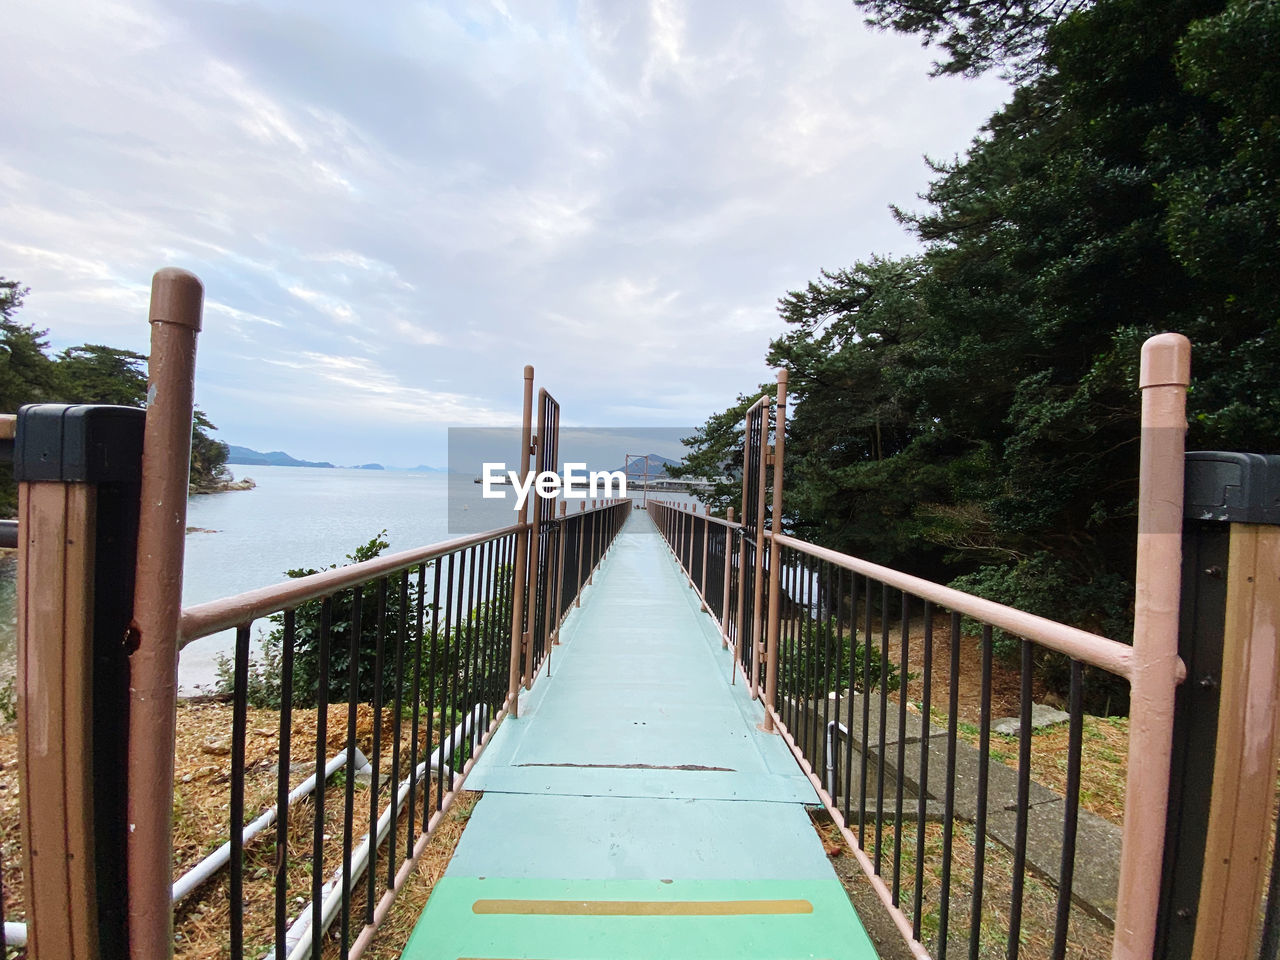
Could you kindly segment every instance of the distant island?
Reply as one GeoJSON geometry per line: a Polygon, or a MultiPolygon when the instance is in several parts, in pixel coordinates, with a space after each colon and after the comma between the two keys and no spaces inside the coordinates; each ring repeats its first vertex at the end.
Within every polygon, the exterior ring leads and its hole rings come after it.
{"type": "Polygon", "coordinates": [[[259,465],[328,468],[334,468],[334,464],[330,462],[316,462],[297,459],[282,451],[260,452],[246,447],[228,444],[228,451],[227,463],[238,465],[259,465]]]}
{"type": "MultiPolygon", "coordinates": [[[[338,468],[334,463],[327,461],[311,461],[298,459],[282,451],[261,452],[247,447],[228,444],[229,455],[226,462],[233,465],[338,468]]],[[[405,468],[385,466],[379,463],[371,462],[350,467],[349,469],[430,473],[447,473],[447,469],[425,465],[405,468]]]]}

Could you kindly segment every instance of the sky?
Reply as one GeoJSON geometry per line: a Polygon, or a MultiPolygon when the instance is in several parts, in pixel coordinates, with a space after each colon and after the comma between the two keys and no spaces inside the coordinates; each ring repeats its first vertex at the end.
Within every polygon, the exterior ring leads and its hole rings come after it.
{"type": "Polygon", "coordinates": [[[869,30],[850,0],[545,0],[359,4],[326,0],[20,0],[7,6],[0,146],[0,274],[32,288],[18,319],[48,330],[55,349],[90,341],[146,352],[149,278],[160,266],[183,266],[202,278],[206,293],[196,399],[227,442],[330,462],[445,465],[447,428],[518,424],[524,364],[561,403],[563,423],[608,427],[696,425],[773,375],[763,362],[769,341],[783,332],[776,300],[829,269],[917,248],[887,206],[918,208],[930,175],[923,156],[948,160],[964,149],[1010,92],[999,79],[928,78],[933,55],[915,39],[869,30]]]}

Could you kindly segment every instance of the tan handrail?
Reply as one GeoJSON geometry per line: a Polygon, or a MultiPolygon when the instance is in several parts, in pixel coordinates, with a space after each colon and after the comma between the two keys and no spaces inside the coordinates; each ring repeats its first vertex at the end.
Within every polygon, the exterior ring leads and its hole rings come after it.
{"type": "Polygon", "coordinates": [[[870,578],[1039,644],[1132,680],[1134,649],[1126,644],[917,577],[782,534],[775,536],[766,530],[765,539],[776,540],[778,544],[870,578]]]}
{"type": "Polygon", "coordinates": [[[514,524],[500,529],[461,537],[348,565],[189,607],[183,610],[180,623],[180,646],[200,638],[247,624],[255,620],[334,593],[338,591],[436,559],[456,551],[495,540],[527,529],[528,524],[514,524]]]}
{"type": "MultiPolygon", "coordinates": [[[[738,522],[715,517],[708,513],[702,513],[697,516],[703,521],[732,529],[742,529],[742,524],[738,522]]],[[[681,509],[680,505],[673,501],[651,499],[650,503],[669,509],[681,509]]]]}

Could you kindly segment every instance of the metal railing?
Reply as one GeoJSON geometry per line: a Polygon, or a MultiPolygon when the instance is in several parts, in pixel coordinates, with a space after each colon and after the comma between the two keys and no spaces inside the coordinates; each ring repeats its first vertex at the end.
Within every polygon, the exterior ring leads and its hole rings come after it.
{"type": "Polygon", "coordinates": [[[253,622],[275,616],[280,643],[279,755],[276,767],[273,958],[321,957],[322,933],[337,920],[341,957],[361,953],[421,854],[440,817],[450,808],[480,750],[506,714],[510,605],[516,583],[513,560],[520,525],[324,572],[270,588],[184,609],[181,632],[183,644],[226,629],[236,629],[230,783],[230,954],[235,959],[244,956],[245,935],[243,901],[247,715],[253,622]],[[297,713],[314,710],[316,771],[327,764],[329,706],[345,707],[345,780],[339,787],[314,791],[310,842],[290,847],[291,731],[297,713]],[[368,750],[368,807],[357,826],[355,792],[361,751],[368,750]],[[357,706],[368,704],[373,722],[364,744],[357,743],[357,706]],[[305,650],[316,671],[303,683],[295,683],[294,661],[305,650]],[[294,920],[288,908],[293,897],[309,888],[311,903],[294,920]],[[363,898],[359,924],[353,927],[353,906],[363,898]],[[326,794],[341,793],[333,810],[326,794]]]}
{"type": "Polygon", "coordinates": [[[1038,648],[1066,658],[1070,677],[1066,784],[1058,827],[1058,868],[1036,872],[1056,890],[1051,956],[1067,955],[1078,839],[1085,667],[1095,668],[1128,682],[1132,707],[1113,955],[1121,960],[1151,957],[1156,926],[1169,780],[1174,691],[1186,672],[1177,652],[1185,391],[1189,380],[1189,348],[1184,338],[1163,334],[1144,347],[1141,382],[1143,403],[1135,637],[1130,646],[781,534],[780,526],[786,380],[780,377],[771,451],[760,401],[748,411],[744,444],[744,526],[708,516],[688,506],[650,501],[648,510],[705,606],[712,609],[771,725],[782,734],[915,957],[948,957],[958,914],[968,929],[962,949],[972,958],[991,951],[992,923],[1003,923],[999,952],[1016,959],[1021,948],[1029,830],[1045,831],[1044,808],[1031,802],[1031,685],[1038,648]],[[1015,799],[1009,808],[991,809],[993,655],[998,634],[1016,646],[1020,690],[1015,799]],[[960,661],[965,629],[978,638],[980,671],[974,795],[971,817],[961,818],[956,803],[960,661]],[[1010,898],[996,908],[985,895],[984,873],[992,842],[1009,847],[1010,898]],[[708,577],[712,542],[730,552],[736,536],[739,562],[708,577]],[[955,877],[957,826],[968,828],[964,882],[955,877]],[[770,531],[765,529],[765,461],[774,465],[770,531]],[[941,820],[940,842],[926,836],[930,820],[941,820]],[[941,876],[937,889],[926,892],[926,877],[941,876]],[[941,806],[929,799],[941,781],[941,806]],[[967,890],[958,907],[953,885],[967,890]]]}
{"type": "MultiPolygon", "coordinates": [[[[30,955],[145,960],[173,955],[175,904],[207,883],[225,883],[231,957],[319,958],[332,923],[342,958],[362,955],[500,721],[518,710],[520,688],[533,682],[554,638],[633,507],[628,500],[593,501],[568,517],[548,507],[505,528],[376,558],[183,609],[181,599],[195,352],[204,296],[200,281],[185,271],[161,270],[152,281],[149,409],[41,405],[17,426],[21,457],[19,583],[39,586],[40,603],[19,602],[18,697],[24,872],[30,955]],[[175,883],[173,830],[177,662],[186,643],[234,629],[226,843],[175,883]],[[250,758],[250,699],[273,708],[278,701],[276,750],[264,759],[250,758]],[[295,726],[308,714],[316,739],[295,750],[295,726]],[[271,636],[254,640],[264,620],[271,636]]],[[[538,438],[532,435],[532,367],[526,368],[520,468],[528,477],[532,450],[547,464],[556,463],[558,410],[544,391],[538,438]]]]}
{"type": "MultiPolygon", "coordinates": [[[[203,288],[190,273],[163,269],[152,282],[149,410],[47,404],[0,423],[0,448],[16,433],[19,467],[18,727],[23,859],[30,955],[148,959],[172,955],[174,901],[226,869],[231,956],[268,941],[275,958],[321,955],[322,933],[336,919],[341,956],[361,956],[493,732],[548,661],[562,626],[634,507],[625,499],[522,514],[512,526],[355,564],[185,609],[180,606],[196,336],[203,288]],[[174,885],[172,824],[178,650],[193,638],[235,630],[227,845],[174,885]],[[250,685],[266,670],[279,693],[275,762],[249,761],[250,685]],[[302,784],[291,777],[293,721],[313,710],[317,737],[302,784]],[[270,880],[274,909],[248,918],[244,897],[247,869],[270,880]],[[254,646],[254,624],[272,621],[268,651],[254,646]],[[288,902],[309,891],[312,902],[292,921],[288,902]]],[[[1131,716],[1112,953],[1119,960],[1153,957],[1162,903],[1178,928],[1160,957],[1244,958],[1254,942],[1242,932],[1261,917],[1262,956],[1276,954],[1278,870],[1264,901],[1274,772],[1280,756],[1278,509],[1264,490],[1259,513],[1234,514],[1219,558],[1198,571],[1194,549],[1182,565],[1183,445],[1190,345],[1169,333],[1144,346],[1140,383],[1143,409],[1134,638],[1130,646],[784,535],[781,525],[787,379],[747,411],[741,523],[652,499],[647,509],[710,615],[764,713],[764,729],[781,733],[915,957],[1021,953],[1029,882],[1053,888],[1052,956],[1063,956],[1072,936],[1081,843],[1085,693],[1093,670],[1128,684],[1131,716]],[[1056,806],[1038,801],[1030,718],[1034,671],[1042,656],[1059,657],[1069,675],[1065,784],[1056,806]],[[992,746],[993,681],[998,643],[1017,654],[1017,764],[1001,765],[992,746]],[[1181,723],[1194,714],[1191,732],[1175,737],[1175,691],[1188,670],[1179,654],[1179,596],[1186,614],[1218,628],[1217,663],[1185,632],[1197,680],[1178,691],[1181,723]],[[966,644],[976,645],[977,727],[963,729],[959,677],[966,644]],[[1214,745],[1211,786],[1183,792],[1189,746],[1214,745]],[[973,800],[964,811],[957,795],[963,740],[972,741],[973,800]],[[1189,574],[1212,580],[1213,604],[1179,592],[1189,574]],[[1051,834],[1057,861],[1032,863],[1031,839],[1051,834]],[[1167,881],[1187,849],[1195,882],[1175,890],[1167,881]],[[997,859],[1010,880],[997,903],[986,882],[997,859]],[[1012,801],[995,804],[993,778],[1012,779],[1012,801]],[[1212,711],[1189,693],[1212,691],[1212,711]]],[[[526,368],[519,470],[557,462],[559,409],[544,390],[533,434],[533,369],[526,368]]]]}
{"type": "MultiPolygon", "coordinates": [[[[230,956],[244,957],[243,879],[245,866],[247,708],[254,622],[270,617],[275,622],[280,654],[279,762],[276,767],[273,958],[321,957],[322,934],[336,921],[340,956],[360,956],[390,909],[441,817],[450,809],[476,759],[509,710],[510,624],[513,594],[524,585],[515,568],[516,545],[530,527],[518,525],[347,566],[183,610],[181,625],[182,644],[228,629],[236,629],[230,783],[230,956]],[[345,776],[341,786],[315,789],[310,841],[291,845],[289,730],[299,712],[315,710],[315,770],[325,767],[330,706],[341,705],[345,719],[345,776]],[[316,672],[303,689],[295,682],[294,662],[302,648],[316,661],[316,672]],[[366,808],[357,812],[354,785],[361,772],[371,777],[366,808]],[[293,919],[288,908],[292,897],[309,888],[311,903],[293,919]],[[356,732],[360,706],[367,706],[372,722],[362,741],[356,732]],[[331,807],[325,796],[336,789],[341,794],[331,807]]],[[[549,548],[540,566],[546,617],[557,625],[576,600],[624,520],[630,504],[611,500],[548,522],[549,548]],[[567,571],[559,565],[558,543],[581,545],[577,566],[567,571]]]]}

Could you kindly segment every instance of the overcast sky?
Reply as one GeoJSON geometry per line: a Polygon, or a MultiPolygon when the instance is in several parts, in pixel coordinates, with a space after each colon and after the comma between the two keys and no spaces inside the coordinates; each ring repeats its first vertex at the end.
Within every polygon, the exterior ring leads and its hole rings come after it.
{"type": "Polygon", "coordinates": [[[1008,91],[998,80],[928,79],[931,54],[912,39],[869,31],[849,0],[645,0],[422,3],[22,0],[6,6],[5,94],[0,104],[0,274],[32,287],[20,319],[47,328],[56,347],[94,341],[146,352],[149,275],[164,264],[192,269],[207,287],[197,398],[226,441],[335,463],[444,464],[446,425],[504,425],[518,418],[523,364],[562,402],[564,422],[603,426],[696,425],[765,378],[766,343],[781,330],[775,301],[828,269],[915,246],[886,209],[891,201],[911,206],[929,178],[922,154],[945,159],[962,150],[1008,91]]]}

